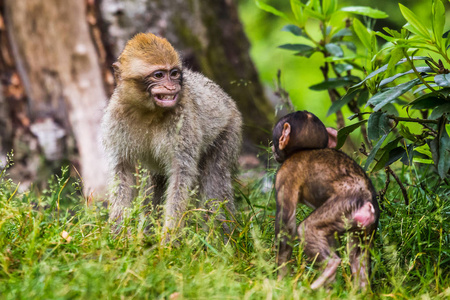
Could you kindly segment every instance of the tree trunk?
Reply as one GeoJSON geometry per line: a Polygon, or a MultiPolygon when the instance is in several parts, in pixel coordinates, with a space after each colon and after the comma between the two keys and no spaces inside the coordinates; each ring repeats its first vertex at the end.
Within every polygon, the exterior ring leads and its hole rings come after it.
{"type": "Polygon", "coordinates": [[[92,41],[86,17],[86,5],[84,1],[30,0],[26,1],[14,0],[5,0],[4,5],[5,23],[15,62],[27,95],[31,131],[37,138],[42,151],[48,161],[59,161],[68,155],[67,145],[70,141],[71,135],[75,138],[80,160],[81,172],[85,185],[85,191],[103,192],[105,188],[106,168],[99,141],[99,128],[102,110],[106,102],[106,95],[96,50],[92,41]]]}
{"type": "Polygon", "coordinates": [[[257,152],[255,145],[267,142],[274,118],[273,108],[265,96],[254,66],[249,55],[249,44],[239,20],[235,3],[231,0],[153,0],[149,1],[137,0],[102,0],[99,7],[103,22],[102,30],[106,47],[109,51],[107,64],[111,65],[121,52],[127,40],[139,32],[150,32],[167,38],[181,54],[185,65],[204,74],[219,84],[236,102],[244,118],[244,151],[257,152]]]}

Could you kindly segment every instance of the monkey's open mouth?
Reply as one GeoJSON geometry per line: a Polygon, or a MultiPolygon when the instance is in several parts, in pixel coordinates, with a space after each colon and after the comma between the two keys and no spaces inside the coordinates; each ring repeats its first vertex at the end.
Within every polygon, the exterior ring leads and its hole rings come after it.
{"type": "Polygon", "coordinates": [[[178,97],[178,93],[174,94],[154,94],[154,98],[157,105],[161,107],[170,107],[174,106],[177,102],[178,97]]]}

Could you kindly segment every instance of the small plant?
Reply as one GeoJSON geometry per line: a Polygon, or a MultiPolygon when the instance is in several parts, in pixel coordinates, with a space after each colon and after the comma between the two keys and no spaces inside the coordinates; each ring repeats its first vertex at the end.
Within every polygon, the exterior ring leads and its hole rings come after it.
{"type": "Polygon", "coordinates": [[[375,172],[385,168],[387,173],[386,186],[389,182],[389,176],[393,176],[402,189],[406,204],[409,203],[407,192],[403,184],[389,166],[399,160],[408,166],[414,162],[428,165],[433,164],[441,180],[447,180],[450,167],[450,127],[448,117],[450,110],[450,82],[448,49],[450,42],[449,31],[444,33],[445,19],[445,9],[441,0],[433,0],[431,25],[417,17],[413,12],[399,3],[402,14],[408,22],[400,32],[384,27],[385,33],[375,32],[371,29],[375,19],[388,17],[384,12],[363,6],[353,6],[338,8],[338,0],[312,0],[305,3],[298,0],[290,0],[292,17],[261,1],[256,0],[256,4],[262,9],[285,19],[292,24],[287,25],[282,29],[296,35],[301,43],[280,45],[280,48],[295,51],[295,55],[308,57],[317,52],[323,53],[324,63],[320,68],[325,81],[309,87],[315,90],[327,90],[332,103],[328,111],[328,115],[335,113],[337,117],[338,133],[338,148],[342,147],[350,133],[360,127],[365,142],[359,151],[367,156],[364,167],[367,171],[371,165],[370,172],[375,172]],[[357,118],[358,122],[346,127],[340,108],[347,106],[353,114],[348,120],[357,118]],[[377,42],[377,35],[388,42],[380,48],[377,42]],[[360,21],[354,15],[364,16],[365,25],[360,21]],[[420,124],[419,133],[414,133],[418,129],[410,124],[420,124]],[[310,34],[311,27],[321,34],[310,34]],[[311,18],[316,21],[308,23],[311,18]],[[421,53],[427,56],[417,56],[421,53]]]}

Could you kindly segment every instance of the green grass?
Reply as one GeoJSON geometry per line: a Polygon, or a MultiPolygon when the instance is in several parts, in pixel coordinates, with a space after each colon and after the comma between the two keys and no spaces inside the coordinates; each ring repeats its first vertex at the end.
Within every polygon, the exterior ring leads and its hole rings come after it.
{"type": "MultiPolygon", "coordinates": [[[[238,186],[237,198],[239,205],[238,215],[231,225],[234,230],[228,244],[224,244],[221,226],[214,222],[205,220],[207,215],[213,217],[214,213],[193,209],[186,214],[187,226],[180,231],[179,245],[162,245],[161,222],[152,215],[143,218],[138,205],[133,210],[126,226],[117,236],[113,234],[107,220],[108,212],[103,203],[94,201],[89,206],[79,194],[77,181],[67,180],[67,169],[63,169],[63,174],[51,180],[48,189],[40,193],[34,191],[23,193],[16,192],[17,185],[2,175],[0,179],[0,299],[203,299],[361,299],[372,298],[393,299],[450,298],[450,222],[449,186],[438,182],[431,174],[414,168],[396,170],[401,179],[406,183],[411,202],[409,206],[405,206],[399,188],[392,183],[382,203],[383,208],[372,260],[371,288],[363,293],[353,286],[347,261],[344,256],[336,282],[330,288],[312,292],[308,286],[318,274],[296,249],[292,264],[293,273],[281,281],[277,281],[273,240],[275,206],[272,191],[264,192],[262,180],[256,180],[245,186],[238,186]],[[145,228],[150,228],[149,233],[144,233],[145,228]]],[[[384,174],[378,174],[372,178],[379,189],[384,183],[384,174]]],[[[311,211],[300,205],[298,218],[302,219],[311,211]]]]}

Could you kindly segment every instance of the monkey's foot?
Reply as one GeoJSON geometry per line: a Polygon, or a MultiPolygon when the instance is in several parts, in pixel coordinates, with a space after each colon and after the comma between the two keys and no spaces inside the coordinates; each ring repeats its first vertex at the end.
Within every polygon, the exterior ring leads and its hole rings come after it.
{"type": "Polygon", "coordinates": [[[337,269],[341,261],[339,258],[330,258],[323,272],[319,277],[319,278],[314,281],[311,285],[311,289],[315,290],[316,289],[322,286],[327,283],[329,283],[333,281],[335,277],[337,269]]]}

